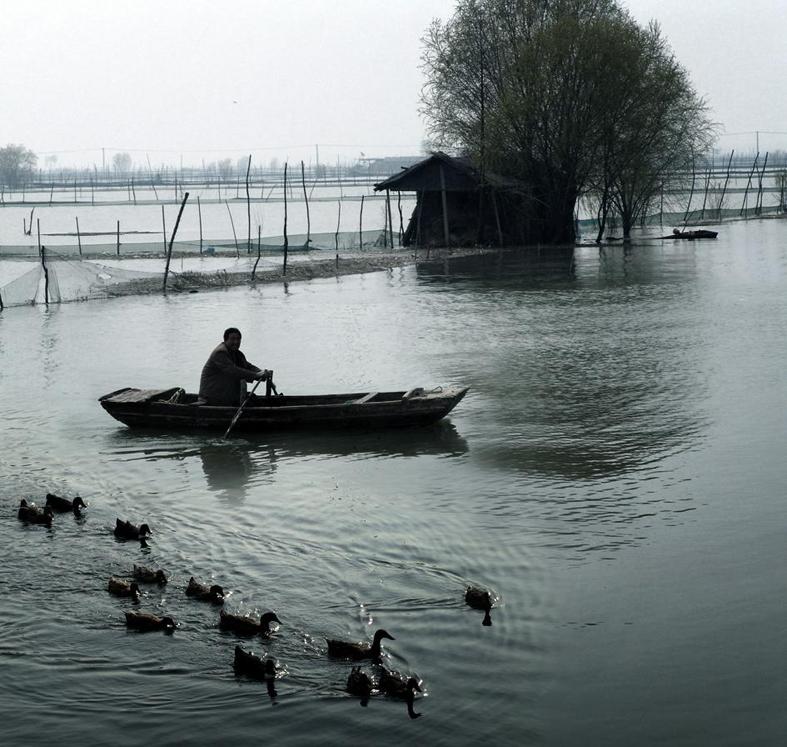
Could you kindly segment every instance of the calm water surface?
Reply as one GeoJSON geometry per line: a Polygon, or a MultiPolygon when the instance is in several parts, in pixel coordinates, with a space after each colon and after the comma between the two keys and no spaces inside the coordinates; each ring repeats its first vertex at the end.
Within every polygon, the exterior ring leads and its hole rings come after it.
{"type": "Polygon", "coordinates": [[[725,226],[717,242],[657,242],[621,248],[502,255],[304,284],[8,310],[0,315],[1,514],[0,518],[0,711],[6,744],[116,744],[217,744],[264,738],[284,744],[543,744],[548,745],[781,744],[787,725],[785,594],[787,317],[787,222],[725,226]],[[245,438],[135,433],[106,416],[95,398],[123,386],[196,388],[201,366],[225,326],[240,326],[248,359],[275,370],[279,388],[287,393],[378,390],[463,382],[472,389],[448,422],[421,431],[245,438]],[[324,636],[367,639],[380,626],[396,637],[386,645],[389,666],[422,676],[426,695],[415,703],[422,717],[411,721],[403,703],[374,696],[366,707],[342,691],[350,666],[327,658],[324,636]],[[231,664],[235,638],[218,630],[216,608],[186,599],[182,589],[191,574],[232,590],[226,608],[255,614],[273,607],[283,623],[273,640],[242,643],[277,657],[282,672],[272,699],[264,684],[234,677],[231,664]],[[131,606],[105,592],[108,575],[127,575],[136,561],[162,566],[173,576],[167,588],[147,587],[140,608],[172,614],[180,624],[173,636],[127,633],[121,612],[131,606]],[[85,497],[90,505],[83,521],[61,515],[51,530],[25,526],[14,518],[20,497],[42,500],[46,491],[85,497]],[[466,583],[486,584],[500,596],[489,628],[461,600],[466,583]],[[110,531],[116,517],[149,522],[155,533],[148,549],[115,541],[110,531]]]}

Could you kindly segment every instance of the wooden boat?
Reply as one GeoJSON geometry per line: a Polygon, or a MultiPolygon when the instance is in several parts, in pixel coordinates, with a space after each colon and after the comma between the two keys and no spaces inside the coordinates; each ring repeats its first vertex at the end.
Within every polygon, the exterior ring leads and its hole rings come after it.
{"type": "MultiPolygon", "coordinates": [[[[376,428],[421,425],[432,423],[444,417],[457,405],[468,391],[467,387],[447,386],[427,390],[417,388],[406,391],[353,393],[304,396],[272,396],[258,397],[244,408],[233,430],[263,432],[296,429],[376,428]]],[[[131,427],[179,430],[205,429],[226,430],[238,408],[233,406],[214,406],[197,404],[198,397],[177,387],[168,389],[147,389],[123,388],[100,397],[99,401],[104,409],[117,420],[131,427]]]]}
{"type": "Polygon", "coordinates": [[[703,239],[714,239],[718,237],[718,232],[704,229],[700,229],[685,231],[687,230],[681,231],[677,229],[674,229],[672,234],[667,236],[661,237],[665,239],[684,239],[688,240],[703,239]]]}

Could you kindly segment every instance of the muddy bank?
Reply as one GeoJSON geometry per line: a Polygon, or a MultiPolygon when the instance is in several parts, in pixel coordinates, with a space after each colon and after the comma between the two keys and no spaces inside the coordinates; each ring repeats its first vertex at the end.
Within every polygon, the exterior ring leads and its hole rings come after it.
{"type": "MultiPolygon", "coordinates": [[[[483,248],[458,248],[454,249],[431,249],[428,255],[424,249],[415,254],[411,251],[391,252],[339,257],[338,262],[335,257],[302,260],[288,264],[286,275],[280,269],[258,269],[252,281],[251,271],[233,272],[223,270],[207,273],[192,272],[170,273],[166,292],[196,292],[204,290],[245,285],[292,282],[389,270],[414,264],[420,261],[469,256],[496,251],[483,248]]],[[[109,297],[162,292],[162,280],[157,277],[130,281],[107,289],[109,297]]]]}

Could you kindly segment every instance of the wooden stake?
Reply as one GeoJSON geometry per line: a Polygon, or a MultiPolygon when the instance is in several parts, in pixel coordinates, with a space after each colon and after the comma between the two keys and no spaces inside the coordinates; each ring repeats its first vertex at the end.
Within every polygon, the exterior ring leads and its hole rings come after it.
{"type": "Polygon", "coordinates": [[[225,204],[230,218],[236,250],[236,257],[239,258],[239,246],[235,229],[234,222],[231,211],[230,207],[227,200],[225,200],[225,204]]]}
{"type": "Polygon", "coordinates": [[[387,218],[389,233],[390,244],[390,248],[394,249],[393,231],[391,211],[390,190],[386,190],[386,202],[387,218]]]}
{"type": "Polygon", "coordinates": [[[201,211],[200,196],[197,197],[198,209],[199,222],[200,242],[200,255],[203,251],[203,231],[201,211]]]}
{"type": "Polygon", "coordinates": [[[284,242],[283,265],[283,275],[286,275],[287,268],[288,250],[287,221],[287,178],[288,162],[285,162],[283,182],[284,200],[284,218],[283,235],[284,242]]]}
{"type": "Polygon", "coordinates": [[[45,296],[45,304],[48,305],[49,301],[49,280],[48,269],[46,265],[45,256],[45,247],[41,246],[40,249],[41,262],[44,274],[45,282],[44,286],[45,296]]]}
{"type": "Polygon", "coordinates": [[[76,225],[77,236],[78,242],[79,252],[80,258],[83,254],[82,250],[81,237],[79,225],[78,217],[79,216],[75,217],[76,225]]]}
{"type": "Polygon", "coordinates": [[[163,284],[163,290],[166,291],[167,282],[171,257],[172,249],[175,238],[181,218],[185,205],[189,197],[189,193],[186,191],[178,213],[172,235],[169,242],[163,284]]]}
{"type": "Polygon", "coordinates": [[[118,219],[117,221],[116,245],[116,253],[118,257],[120,254],[120,222],[118,219]]]}
{"type": "Polygon", "coordinates": [[[399,227],[398,246],[401,247],[402,245],[402,237],[404,232],[403,223],[403,218],[401,202],[401,191],[397,191],[397,205],[399,217],[399,227]]]}
{"type": "Polygon", "coordinates": [[[307,225],[307,238],[305,244],[307,249],[309,248],[310,240],[310,214],[308,198],[305,181],[304,163],[305,162],[301,161],[301,167],[302,185],[304,197],[306,211],[307,225]]]}
{"type": "Polygon", "coordinates": [[[361,197],[360,211],[359,222],[359,244],[361,251],[363,248],[363,227],[362,223],[364,202],[364,194],[361,197]]]}
{"type": "Polygon", "coordinates": [[[260,260],[261,254],[261,227],[259,224],[258,227],[257,254],[257,258],[253,267],[251,276],[252,282],[255,280],[255,275],[258,264],[260,260]]]}
{"type": "Polygon", "coordinates": [[[337,226],[335,236],[335,264],[338,271],[339,258],[338,237],[339,237],[341,214],[342,203],[340,199],[338,206],[338,211],[337,226]]]}
{"type": "Polygon", "coordinates": [[[247,208],[247,254],[250,254],[251,246],[251,225],[250,204],[249,181],[249,177],[252,157],[250,153],[248,160],[245,181],[245,185],[247,208]]]}
{"type": "Polygon", "coordinates": [[[730,154],[727,167],[726,175],[722,193],[719,200],[718,219],[721,220],[722,218],[721,213],[723,205],[724,198],[726,193],[728,183],[730,178],[730,174],[731,164],[735,150],[733,149],[730,154]]]}
{"type": "Polygon", "coordinates": [[[37,230],[37,240],[39,255],[41,255],[41,251],[42,249],[40,239],[40,219],[36,218],[37,230]]]}
{"type": "Polygon", "coordinates": [[[166,257],[167,245],[167,237],[165,217],[165,208],[163,202],[161,206],[162,222],[162,226],[164,249],[165,255],[166,257]]]}

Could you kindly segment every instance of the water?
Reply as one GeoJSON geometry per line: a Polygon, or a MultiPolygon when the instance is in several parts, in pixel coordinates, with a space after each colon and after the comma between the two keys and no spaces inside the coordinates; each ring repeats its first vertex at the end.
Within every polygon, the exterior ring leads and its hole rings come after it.
{"type": "Polygon", "coordinates": [[[211,744],[265,738],[298,745],[350,743],[613,745],[647,744],[780,744],[785,728],[785,550],[784,394],[787,383],[787,223],[773,220],[724,226],[717,242],[682,242],[458,260],[372,275],[163,298],[151,297],[8,310],[0,315],[0,396],[2,452],[0,602],[0,711],[8,744],[89,743],[211,744]],[[222,439],[204,434],[138,434],[108,418],[95,398],[123,386],[196,388],[202,363],[226,325],[241,327],[249,360],[274,370],[285,393],[396,389],[452,381],[472,388],[449,420],[435,428],[403,432],[222,439]],[[324,636],[368,639],[381,626],[397,638],[385,644],[391,667],[423,677],[426,696],[415,702],[422,718],[411,720],[403,703],[375,696],[365,708],[342,691],[350,666],[327,658],[324,636]],[[264,684],[234,677],[231,664],[236,637],[218,631],[216,608],[185,598],[183,587],[191,574],[232,590],[226,608],[252,613],[274,608],[284,623],[271,643],[242,641],[242,645],[277,656],[283,671],[272,700],[264,684]],[[106,594],[106,580],[142,561],[168,569],[173,579],[163,592],[148,586],[140,608],[174,615],[180,626],[173,636],[127,633],[121,612],[129,605],[106,594]],[[84,496],[91,505],[83,521],[60,515],[52,530],[24,526],[14,518],[20,497],[41,499],[47,491],[84,496]],[[489,585],[500,597],[489,628],[461,600],[467,583],[489,585]],[[150,549],[115,541],[110,532],[116,516],[152,524],[150,549]]]}

